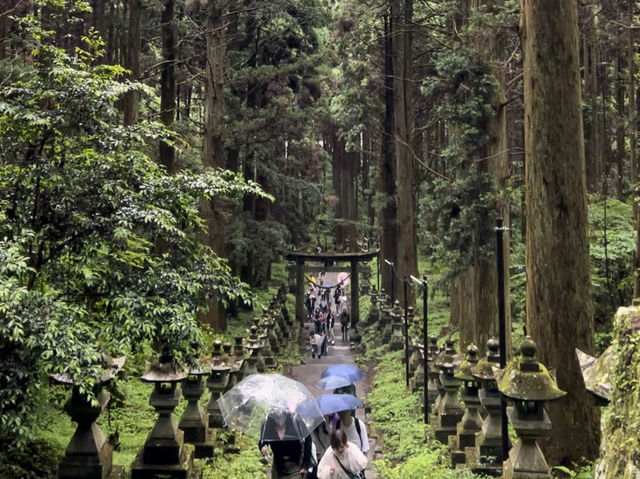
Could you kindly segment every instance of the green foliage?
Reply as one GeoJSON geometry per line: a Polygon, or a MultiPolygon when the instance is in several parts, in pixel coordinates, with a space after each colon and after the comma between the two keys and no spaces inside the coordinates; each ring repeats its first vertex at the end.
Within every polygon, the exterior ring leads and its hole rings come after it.
{"type": "Polygon", "coordinates": [[[455,48],[443,47],[436,48],[433,54],[433,67],[422,81],[422,93],[433,108],[434,119],[453,125],[448,144],[439,154],[440,160],[455,176],[437,175],[422,187],[419,222],[421,226],[420,245],[428,256],[450,266],[449,275],[456,275],[470,265],[474,255],[481,255],[492,249],[494,217],[496,208],[493,181],[482,165],[486,158],[486,145],[488,141],[487,125],[491,117],[495,116],[497,82],[489,72],[489,67],[476,50],[461,44],[456,44],[455,48]],[[475,244],[480,250],[472,250],[475,244]]]}
{"type": "MultiPolygon", "coordinates": [[[[208,170],[198,175],[185,171],[170,176],[145,154],[146,145],[164,139],[171,142],[172,135],[157,124],[143,123],[130,127],[120,126],[116,103],[124,92],[139,87],[116,80],[121,68],[86,63],[92,55],[78,49],[73,57],[53,45],[50,33],[39,28],[37,21],[29,16],[23,24],[31,45],[31,60],[0,65],[4,80],[0,92],[0,285],[0,353],[2,357],[0,399],[0,436],[24,437],[28,432],[27,416],[33,405],[30,399],[44,376],[69,372],[84,393],[91,394],[93,381],[101,374],[102,353],[118,355],[137,351],[148,340],[174,353],[177,361],[189,362],[197,355],[203,336],[194,315],[212,299],[249,300],[249,288],[231,276],[228,264],[200,241],[206,226],[200,215],[200,202],[221,196],[237,199],[248,193],[261,195],[258,187],[229,172],[208,170]],[[7,77],[12,68],[18,73],[7,77]]],[[[89,48],[99,48],[100,42],[87,37],[89,48]]]]}
{"type": "Polygon", "coordinates": [[[556,466],[552,467],[552,471],[556,476],[556,472],[562,473],[559,477],[567,477],[577,479],[592,479],[594,476],[593,464],[589,464],[585,466],[574,465],[572,469],[564,466],[556,466]]]}
{"type": "Polygon", "coordinates": [[[373,424],[382,437],[383,451],[383,459],[374,461],[374,466],[379,476],[388,479],[419,478],[430,479],[448,479],[474,477],[469,471],[450,470],[446,462],[445,446],[431,439],[432,435],[431,428],[423,423],[419,392],[409,393],[406,389],[403,376],[402,351],[388,352],[387,345],[377,348],[367,347],[367,358],[380,360],[375,367],[375,374],[371,390],[368,395],[368,401],[373,419],[373,424]]]}
{"type": "Polygon", "coordinates": [[[622,202],[614,198],[596,195],[592,195],[589,202],[589,229],[591,268],[593,299],[596,306],[595,319],[599,329],[606,332],[610,330],[610,321],[619,306],[629,304],[633,291],[633,282],[632,261],[635,248],[635,237],[632,207],[629,203],[622,202]]]}

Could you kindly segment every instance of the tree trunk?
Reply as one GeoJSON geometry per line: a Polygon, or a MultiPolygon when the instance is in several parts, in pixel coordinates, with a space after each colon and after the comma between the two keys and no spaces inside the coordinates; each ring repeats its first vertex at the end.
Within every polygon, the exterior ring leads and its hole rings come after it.
{"type": "MultiPolygon", "coordinates": [[[[583,52],[583,66],[585,90],[585,101],[590,104],[590,111],[584,120],[585,128],[585,140],[586,178],[588,191],[592,193],[599,191],[602,176],[601,139],[602,135],[598,97],[598,81],[597,68],[598,58],[596,28],[593,22],[588,22],[582,37],[583,52]]],[[[592,6],[585,6],[588,17],[593,15],[592,6]]]]}
{"type": "Polygon", "coordinates": [[[625,97],[625,82],[623,76],[624,67],[623,64],[624,60],[621,52],[617,51],[617,72],[615,84],[617,113],[616,139],[617,177],[617,198],[624,201],[624,160],[626,156],[625,137],[625,126],[626,122],[624,101],[625,97]]]}
{"type": "MultiPolygon", "coordinates": [[[[414,163],[412,150],[414,121],[412,85],[413,77],[412,33],[413,0],[397,0],[392,3],[393,60],[394,128],[397,184],[397,272],[402,279],[412,275],[417,276],[417,245],[415,223],[415,211],[413,189],[414,163]]],[[[414,304],[415,298],[412,288],[408,288],[408,304],[414,304]]],[[[404,288],[399,288],[400,303],[405,305],[404,288]]]]}
{"type": "MultiPolygon", "coordinates": [[[[393,82],[392,29],[390,16],[386,16],[384,20],[385,30],[385,55],[384,88],[385,110],[381,143],[380,172],[378,189],[383,196],[384,202],[380,213],[381,241],[380,239],[381,258],[395,264],[397,260],[396,216],[397,212],[395,195],[396,191],[396,167],[394,159],[394,101],[393,82]]],[[[382,286],[389,295],[392,290],[397,291],[399,286],[390,267],[382,261],[380,268],[382,279],[382,286]]]]}
{"type": "Polygon", "coordinates": [[[562,433],[549,435],[542,444],[550,464],[562,464],[597,457],[599,441],[599,416],[597,408],[585,390],[579,365],[575,355],[575,347],[593,352],[593,324],[591,298],[584,146],[581,107],[577,11],[577,2],[558,2],[554,0],[524,0],[522,8],[524,64],[526,180],[526,215],[527,219],[526,250],[527,288],[526,310],[528,330],[538,345],[540,359],[547,367],[557,369],[558,386],[569,393],[564,399],[546,405],[555,430],[562,433]]]}
{"type": "MultiPolygon", "coordinates": [[[[129,18],[127,36],[127,47],[125,53],[125,60],[124,64],[125,68],[131,71],[129,78],[134,81],[138,81],[140,77],[140,61],[141,39],[141,23],[142,11],[141,0],[129,0],[129,18]]],[[[139,107],[139,101],[140,97],[138,92],[127,92],[123,98],[123,103],[124,125],[132,125],[137,122],[139,107]]]]}
{"type": "MultiPolygon", "coordinates": [[[[174,11],[175,5],[174,0],[165,0],[161,18],[161,22],[163,62],[161,69],[161,104],[160,119],[163,124],[170,127],[175,120],[176,100],[176,81],[175,74],[176,46],[174,18],[174,11]]],[[[172,145],[166,142],[161,140],[159,146],[159,162],[164,165],[169,173],[175,172],[175,151],[172,145]]]]}
{"type": "MultiPolygon", "coordinates": [[[[207,11],[207,33],[205,107],[205,119],[203,145],[203,161],[206,166],[223,168],[225,164],[224,148],[222,130],[222,125],[224,109],[224,65],[226,53],[226,44],[225,31],[223,22],[224,10],[223,2],[219,0],[210,0],[207,11]]],[[[224,245],[222,204],[214,199],[203,205],[203,216],[207,222],[209,233],[207,242],[218,255],[222,256],[224,252],[224,245]]],[[[226,328],[226,320],[224,307],[220,301],[215,301],[202,319],[212,327],[214,331],[223,332],[226,328]]]]}
{"type": "MultiPolygon", "coordinates": [[[[640,196],[637,191],[638,181],[637,136],[637,129],[638,121],[636,117],[637,113],[635,76],[636,72],[636,65],[635,60],[636,50],[633,35],[633,31],[629,28],[628,35],[628,59],[629,83],[628,87],[629,93],[628,107],[629,129],[630,157],[630,185],[632,189],[633,207],[633,214],[635,223],[636,235],[636,248],[633,261],[634,281],[634,288],[633,297],[636,298],[640,297],[640,210],[638,203],[640,196]]],[[[629,25],[633,24],[633,2],[629,2],[629,25]]]]}
{"type": "MultiPolygon", "coordinates": [[[[484,150],[485,158],[479,162],[480,171],[487,172],[493,179],[494,187],[498,197],[497,204],[497,216],[502,219],[504,226],[508,228],[510,224],[508,196],[505,192],[509,175],[507,148],[507,128],[504,85],[505,81],[504,62],[502,57],[507,50],[504,32],[500,29],[496,29],[494,34],[484,38],[485,42],[476,46],[484,55],[492,74],[498,81],[498,87],[492,99],[492,103],[495,114],[488,119],[486,128],[488,140],[484,150]]],[[[490,338],[498,336],[498,273],[495,246],[489,257],[483,254],[482,249],[494,244],[493,228],[486,229],[486,224],[492,220],[486,218],[485,227],[477,230],[474,239],[475,298],[476,302],[474,322],[475,332],[473,336],[476,345],[482,349],[490,338]]],[[[507,354],[511,354],[511,323],[509,262],[510,254],[508,235],[505,235],[503,250],[504,266],[503,271],[505,299],[506,347],[507,354]]],[[[474,0],[471,7],[475,13],[482,3],[490,12],[499,4],[496,0],[474,0]]]]}

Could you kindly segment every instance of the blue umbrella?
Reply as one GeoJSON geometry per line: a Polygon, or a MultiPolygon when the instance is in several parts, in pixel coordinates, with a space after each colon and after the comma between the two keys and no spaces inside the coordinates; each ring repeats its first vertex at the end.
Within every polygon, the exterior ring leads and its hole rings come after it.
{"type": "Polygon", "coordinates": [[[352,384],[351,380],[342,376],[326,376],[318,381],[316,385],[317,388],[323,391],[334,390],[343,387],[348,386],[352,384]]]}
{"type": "Polygon", "coordinates": [[[352,395],[346,394],[324,394],[316,397],[316,401],[323,415],[326,415],[337,412],[351,410],[363,404],[359,399],[352,395]]]}
{"type": "Polygon", "coordinates": [[[328,376],[341,376],[346,378],[353,382],[357,381],[363,378],[364,374],[362,372],[356,365],[343,363],[329,366],[322,374],[321,377],[324,378],[328,376]]]}

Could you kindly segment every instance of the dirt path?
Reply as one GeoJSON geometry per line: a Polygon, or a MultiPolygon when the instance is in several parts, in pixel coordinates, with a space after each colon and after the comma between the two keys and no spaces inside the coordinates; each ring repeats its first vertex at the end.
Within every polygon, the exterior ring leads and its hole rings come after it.
{"type": "MultiPolygon", "coordinates": [[[[334,329],[335,345],[329,345],[328,354],[319,359],[311,357],[310,348],[306,348],[305,364],[292,367],[289,375],[294,379],[299,381],[306,385],[313,394],[317,396],[323,392],[314,386],[321,378],[321,374],[329,365],[342,363],[355,364],[348,342],[341,341],[340,327],[337,321],[334,329]]],[[[374,479],[377,477],[371,467],[372,460],[376,447],[375,440],[370,437],[370,448],[368,453],[369,463],[366,472],[366,479],[374,479]]],[[[367,378],[366,375],[364,380],[356,382],[356,394],[362,401],[366,403],[366,392],[369,386],[366,382],[367,378]]],[[[327,273],[324,280],[325,284],[335,284],[337,273],[327,273]]],[[[309,336],[309,332],[314,326],[310,323],[305,323],[305,328],[302,333],[302,337],[306,340],[309,336]]],[[[359,407],[356,412],[356,416],[361,419],[367,424],[367,419],[365,416],[364,408],[359,407]]],[[[350,297],[348,287],[347,289],[347,299],[350,297]]]]}

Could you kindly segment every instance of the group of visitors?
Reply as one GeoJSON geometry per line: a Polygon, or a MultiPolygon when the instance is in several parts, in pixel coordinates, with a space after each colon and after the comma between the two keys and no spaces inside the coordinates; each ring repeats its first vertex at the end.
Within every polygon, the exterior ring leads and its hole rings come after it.
{"type": "Polygon", "coordinates": [[[308,436],[304,440],[296,438],[295,419],[291,414],[276,413],[271,415],[265,425],[259,447],[263,456],[268,456],[270,450],[273,455],[272,479],[349,479],[364,478],[364,471],[368,462],[366,454],[369,449],[369,443],[366,426],[363,421],[355,417],[354,411],[347,410],[325,416],[325,420],[308,436]]]}
{"type": "MultiPolygon", "coordinates": [[[[348,341],[348,331],[351,319],[347,306],[347,300],[344,286],[341,282],[334,286],[324,286],[324,272],[319,275],[319,281],[312,277],[310,280],[308,289],[304,296],[305,305],[309,320],[313,325],[313,330],[310,334],[310,339],[312,346],[312,354],[315,358],[313,344],[324,344],[325,336],[327,344],[335,344],[334,331],[336,316],[340,324],[342,341],[348,341]]],[[[318,351],[320,356],[327,353],[320,347],[318,351]]]]}

